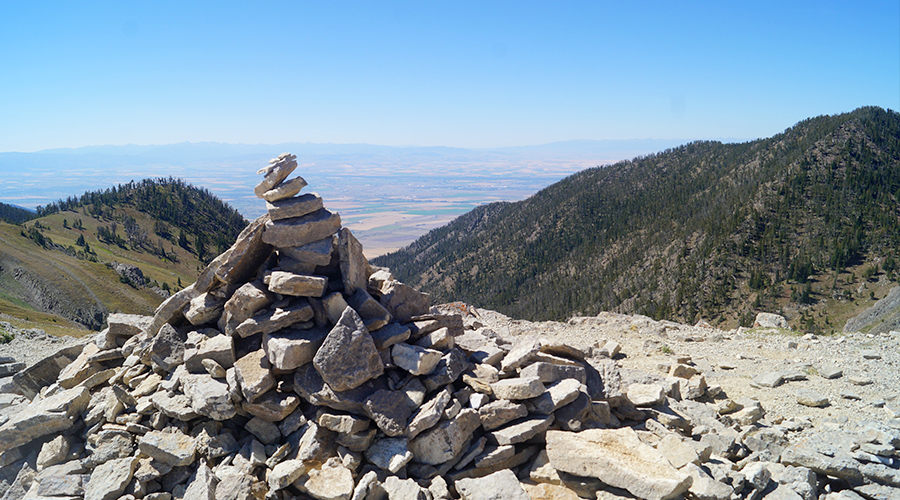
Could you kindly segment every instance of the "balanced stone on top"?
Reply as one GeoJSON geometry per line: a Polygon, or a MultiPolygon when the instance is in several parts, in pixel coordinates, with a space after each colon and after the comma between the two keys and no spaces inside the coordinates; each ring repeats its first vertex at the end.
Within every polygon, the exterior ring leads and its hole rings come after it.
{"type": "Polygon", "coordinates": [[[278,158],[270,160],[268,166],[261,169],[256,173],[263,174],[264,178],[254,189],[256,196],[262,198],[263,194],[279,185],[297,167],[296,156],[289,153],[282,153],[278,158]]]}

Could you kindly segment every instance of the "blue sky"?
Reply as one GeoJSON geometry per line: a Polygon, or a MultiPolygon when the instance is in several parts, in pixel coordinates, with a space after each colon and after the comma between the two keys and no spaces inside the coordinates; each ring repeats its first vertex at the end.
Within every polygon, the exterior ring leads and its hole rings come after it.
{"type": "Polygon", "coordinates": [[[865,104],[900,109],[900,1],[646,2],[567,1],[527,2],[510,2],[167,2],[77,2],[7,1],[0,3],[0,152],[110,144],[160,144],[207,141],[241,143],[317,142],[470,147],[475,148],[540,144],[562,140],[651,138],[686,139],[768,137],[807,117],[850,111],[865,104]]]}

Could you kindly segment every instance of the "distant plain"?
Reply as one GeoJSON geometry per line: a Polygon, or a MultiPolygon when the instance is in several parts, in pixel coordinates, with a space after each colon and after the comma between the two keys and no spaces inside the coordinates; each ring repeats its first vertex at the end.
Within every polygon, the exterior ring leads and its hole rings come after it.
{"type": "Polygon", "coordinates": [[[328,209],[340,213],[344,224],[362,241],[366,256],[371,258],[397,249],[479,205],[499,201],[518,201],[577,171],[657,151],[686,142],[682,140],[631,140],[627,141],[572,141],[541,146],[479,150],[437,147],[430,148],[296,143],[272,145],[236,145],[212,143],[189,143],[160,146],[105,146],[23,153],[0,153],[0,201],[32,209],[53,201],[146,178],[176,177],[209,191],[238,209],[249,221],[265,213],[265,203],[253,195],[253,188],[260,180],[257,170],[285,150],[297,154],[299,166],[291,176],[302,176],[310,185],[303,191],[319,193],[328,209]]]}

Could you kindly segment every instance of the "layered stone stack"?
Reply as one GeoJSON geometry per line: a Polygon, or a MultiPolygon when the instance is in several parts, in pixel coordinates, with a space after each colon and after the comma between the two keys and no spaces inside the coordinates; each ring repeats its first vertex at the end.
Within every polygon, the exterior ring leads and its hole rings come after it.
{"type": "MultiPolygon", "coordinates": [[[[713,460],[735,464],[744,449],[729,417],[691,414],[693,407],[676,401],[708,397],[705,379],[686,363],[679,364],[662,383],[631,384],[622,392],[613,342],[589,352],[546,340],[524,339],[510,344],[455,305],[431,307],[429,297],[394,279],[388,270],[370,268],[357,241],[315,194],[297,195],[307,183],[300,177],[285,181],[296,166],[296,158],[285,154],[270,162],[255,193],[267,201],[268,213],[249,225],[230,249],[215,259],[193,284],[166,300],[152,317],[112,314],[107,329],[95,340],[41,371],[20,371],[21,392],[33,400],[0,417],[0,478],[13,483],[3,498],[166,499],[448,499],[607,498],[610,494],[657,500],[690,495],[699,499],[759,498],[774,488],[767,468],[724,472],[714,478],[713,460]],[[691,439],[698,426],[713,429],[712,438],[691,439]]],[[[810,489],[806,483],[778,491],[780,495],[810,489]]],[[[760,407],[747,420],[748,426],[762,418],[760,407]]],[[[769,438],[758,434],[761,449],[769,438]]]]}

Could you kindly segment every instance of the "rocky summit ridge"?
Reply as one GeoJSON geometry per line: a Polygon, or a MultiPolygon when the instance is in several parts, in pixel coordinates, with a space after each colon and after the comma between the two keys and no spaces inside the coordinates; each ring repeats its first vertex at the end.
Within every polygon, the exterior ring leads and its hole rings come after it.
{"type": "MultiPolygon", "coordinates": [[[[255,191],[269,211],[255,221],[187,287],[163,302],[152,316],[110,314],[108,330],[28,365],[0,359],[13,375],[0,384],[0,475],[4,499],[82,498],[86,500],[253,499],[533,499],[613,498],[727,500],[896,498],[900,487],[900,422],[895,415],[840,423],[769,415],[760,400],[728,394],[731,388],[711,382],[715,370],[686,356],[675,357],[662,376],[623,368],[622,343],[569,341],[530,324],[531,335],[512,334],[509,321],[490,321],[491,315],[459,303],[432,306],[430,297],[394,279],[389,270],[370,266],[360,244],[316,194],[298,194],[307,184],[301,177],[288,178],[297,166],[296,157],[286,153],[269,162],[255,191]]],[[[808,374],[780,371],[753,379],[752,384],[775,387],[808,374]]],[[[676,325],[657,324],[656,339],[671,335],[671,343],[713,341],[703,335],[679,338],[676,325]]],[[[573,318],[573,324],[593,328],[603,320],[573,318]]],[[[824,402],[811,393],[803,402],[815,408],[824,402]]],[[[779,317],[759,317],[777,328],[779,317]]]]}

